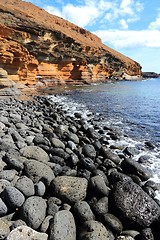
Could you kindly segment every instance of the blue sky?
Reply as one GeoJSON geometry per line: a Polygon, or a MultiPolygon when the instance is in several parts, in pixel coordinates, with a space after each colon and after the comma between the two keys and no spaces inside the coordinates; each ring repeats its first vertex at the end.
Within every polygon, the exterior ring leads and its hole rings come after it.
{"type": "Polygon", "coordinates": [[[133,59],[140,63],[143,71],[154,71],[160,74],[160,0],[90,0],[25,0],[45,9],[50,13],[61,17],[69,21],[94,33],[101,38],[103,43],[133,59]]]}

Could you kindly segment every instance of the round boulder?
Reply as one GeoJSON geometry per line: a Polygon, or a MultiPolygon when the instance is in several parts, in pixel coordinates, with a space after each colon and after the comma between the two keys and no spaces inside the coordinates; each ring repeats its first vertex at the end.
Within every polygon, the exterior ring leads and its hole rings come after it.
{"type": "Polygon", "coordinates": [[[47,153],[41,148],[37,146],[27,146],[23,148],[20,151],[20,152],[22,155],[23,156],[30,159],[34,159],[41,162],[47,162],[49,161],[49,157],[47,153]]]}
{"type": "Polygon", "coordinates": [[[86,196],[87,192],[88,181],[84,178],[75,177],[67,176],[58,176],[60,177],[56,177],[51,183],[51,186],[54,193],[56,197],[60,198],[63,201],[65,201],[69,203],[74,203],[78,201],[84,200],[86,196]]]}
{"type": "Polygon", "coordinates": [[[41,162],[34,160],[29,160],[24,162],[24,173],[35,183],[39,182],[41,179],[45,184],[45,185],[49,186],[51,181],[55,178],[54,174],[51,168],[47,165],[41,162]]]}
{"type": "Polygon", "coordinates": [[[129,225],[129,227],[133,225],[135,225],[141,228],[149,227],[152,223],[158,219],[160,215],[160,207],[146,192],[145,193],[141,187],[132,181],[121,181],[113,185],[114,186],[112,192],[111,200],[112,204],[114,207],[114,211],[116,211],[116,215],[117,215],[124,220],[125,224],[129,225]]]}
{"type": "Polygon", "coordinates": [[[108,229],[107,230],[103,224],[97,221],[91,220],[92,221],[87,221],[83,223],[83,224],[80,228],[79,232],[79,236],[78,240],[113,240],[115,239],[113,234],[108,229]]]}
{"type": "Polygon", "coordinates": [[[30,227],[34,229],[38,229],[41,224],[45,218],[46,214],[46,207],[47,209],[46,201],[42,198],[38,196],[34,196],[30,197],[26,200],[21,209],[21,213],[20,215],[22,220],[24,220],[27,224],[30,227]]]}
{"type": "Polygon", "coordinates": [[[16,188],[11,186],[7,186],[4,190],[3,192],[3,196],[4,200],[10,208],[15,209],[21,207],[25,200],[24,195],[16,188]]]}
{"type": "Polygon", "coordinates": [[[51,239],[58,240],[62,239],[67,240],[76,240],[76,228],[74,218],[72,214],[72,213],[67,210],[64,210],[57,212],[54,217],[51,221],[50,228],[50,238],[48,239],[53,240],[51,239]]]}

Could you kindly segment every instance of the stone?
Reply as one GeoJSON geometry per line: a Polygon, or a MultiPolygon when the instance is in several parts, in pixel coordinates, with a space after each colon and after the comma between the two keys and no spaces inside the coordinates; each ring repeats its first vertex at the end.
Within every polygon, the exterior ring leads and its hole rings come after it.
{"type": "Polygon", "coordinates": [[[89,205],[86,201],[79,201],[81,202],[76,202],[74,206],[74,211],[76,216],[77,216],[79,220],[83,222],[91,220],[94,220],[95,218],[95,217],[89,205]]]}
{"type": "Polygon", "coordinates": [[[89,186],[93,192],[94,190],[98,195],[107,196],[109,195],[110,189],[108,186],[106,186],[104,179],[102,176],[96,175],[98,176],[95,176],[91,178],[90,178],[89,182],[89,186]]]}
{"type": "Polygon", "coordinates": [[[40,232],[45,232],[43,233],[48,232],[49,227],[51,220],[52,218],[53,220],[53,216],[49,215],[44,219],[44,220],[41,225],[40,228],[40,232]]]}
{"type": "Polygon", "coordinates": [[[51,141],[52,146],[55,147],[65,149],[65,145],[62,141],[57,138],[52,138],[51,141]]]}
{"type": "Polygon", "coordinates": [[[108,197],[104,197],[100,199],[92,206],[96,215],[101,216],[102,216],[108,212],[108,197]]]}
{"type": "Polygon", "coordinates": [[[114,236],[110,230],[106,229],[104,225],[97,221],[91,220],[83,223],[79,230],[79,236],[78,240],[113,240],[115,239],[114,236]]]}
{"type": "Polygon", "coordinates": [[[30,159],[34,159],[41,162],[47,162],[49,161],[49,157],[47,153],[41,148],[37,146],[27,146],[23,148],[20,151],[20,152],[22,155],[23,156],[30,159]]]}
{"type": "Polygon", "coordinates": [[[73,216],[72,213],[67,210],[64,210],[57,212],[52,220],[51,224],[50,225],[50,234],[49,240],[53,240],[51,239],[58,240],[62,239],[69,240],[76,240],[76,230],[75,221],[73,216]]]}
{"type": "Polygon", "coordinates": [[[27,197],[32,196],[36,193],[35,192],[33,181],[29,178],[25,176],[21,176],[17,181],[15,184],[15,187],[21,191],[24,195],[25,196],[27,197]]]}
{"type": "Polygon", "coordinates": [[[129,156],[131,157],[132,156],[139,154],[138,148],[137,150],[135,147],[126,147],[123,152],[129,156]]]}
{"type": "Polygon", "coordinates": [[[114,233],[119,234],[122,232],[123,228],[123,226],[121,222],[117,217],[112,214],[108,213],[107,213],[103,215],[103,224],[108,228],[114,233]]]}
{"type": "Polygon", "coordinates": [[[10,232],[9,224],[6,222],[0,219],[0,238],[1,240],[6,239],[6,238],[10,232]]]}
{"type": "Polygon", "coordinates": [[[40,180],[44,182],[46,186],[49,186],[51,182],[55,177],[53,172],[51,168],[47,165],[41,162],[34,160],[29,160],[24,162],[24,173],[35,183],[39,182],[40,180]]]}
{"type": "Polygon", "coordinates": [[[11,186],[7,186],[4,190],[3,192],[3,196],[4,200],[11,209],[15,209],[21,207],[25,200],[25,198],[23,194],[16,188],[11,186]]]}
{"type": "Polygon", "coordinates": [[[155,221],[159,218],[160,214],[160,208],[156,202],[146,193],[143,190],[140,186],[136,184],[132,181],[120,181],[120,182],[115,183],[112,191],[112,195],[111,200],[117,215],[118,216],[124,220],[125,224],[134,225],[140,227],[138,228],[143,228],[148,227],[155,221]]]}
{"type": "Polygon", "coordinates": [[[20,226],[24,226],[22,225],[26,226],[26,224],[23,220],[19,219],[14,221],[13,222],[10,228],[12,230],[20,226]]]}
{"type": "Polygon", "coordinates": [[[31,196],[25,201],[21,209],[21,211],[20,215],[21,219],[25,221],[29,227],[30,227],[36,230],[37,229],[39,228],[41,224],[44,220],[46,216],[46,212],[47,206],[46,201],[42,198],[38,196],[31,196]]]}
{"type": "Polygon", "coordinates": [[[35,184],[35,193],[37,196],[41,196],[42,197],[45,193],[46,189],[45,184],[41,181],[39,181],[39,182],[35,184]]]}
{"type": "Polygon", "coordinates": [[[85,144],[87,145],[84,145],[82,149],[82,153],[87,157],[91,158],[95,158],[96,156],[96,151],[93,145],[89,144],[85,144]]]}
{"type": "Polygon", "coordinates": [[[18,171],[19,171],[23,170],[24,166],[22,162],[20,162],[16,157],[9,155],[11,154],[6,154],[4,158],[5,161],[9,167],[18,171]]]}
{"type": "Polygon", "coordinates": [[[155,239],[152,231],[151,228],[146,228],[142,230],[140,235],[142,240],[154,240],[155,239]]]}
{"type": "Polygon", "coordinates": [[[16,228],[10,232],[6,239],[7,240],[21,240],[23,239],[28,240],[46,240],[48,239],[48,235],[46,233],[42,233],[38,232],[27,226],[20,226],[16,228]]]}
{"type": "Polygon", "coordinates": [[[101,151],[104,157],[113,161],[116,165],[120,164],[121,160],[120,157],[108,148],[104,146],[102,146],[101,151]]]}
{"type": "Polygon", "coordinates": [[[12,184],[10,182],[4,179],[0,179],[0,194],[4,191],[5,187],[9,186],[12,184]]]}
{"type": "Polygon", "coordinates": [[[17,173],[17,171],[13,169],[14,170],[2,170],[0,173],[0,179],[6,180],[10,182],[13,180],[17,173]]]}
{"type": "Polygon", "coordinates": [[[79,165],[83,167],[82,168],[89,170],[90,172],[94,172],[96,169],[94,162],[91,158],[84,158],[82,157],[79,162],[81,164],[79,165]]]}
{"type": "Polygon", "coordinates": [[[152,174],[146,169],[137,162],[132,159],[126,158],[126,159],[122,161],[121,166],[124,171],[128,174],[134,174],[138,176],[143,180],[147,180],[152,177],[152,174]]]}
{"type": "Polygon", "coordinates": [[[1,217],[7,214],[8,209],[6,205],[0,197],[0,217],[1,217]]]}
{"type": "Polygon", "coordinates": [[[51,183],[51,187],[53,192],[56,197],[60,198],[60,199],[69,203],[74,203],[78,201],[84,200],[86,196],[87,192],[88,181],[84,178],[75,177],[67,176],[57,176],[51,183]]]}
{"type": "Polygon", "coordinates": [[[58,212],[60,207],[55,203],[55,198],[54,197],[50,197],[48,200],[47,205],[47,215],[49,215],[53,216],[58,212]]]}

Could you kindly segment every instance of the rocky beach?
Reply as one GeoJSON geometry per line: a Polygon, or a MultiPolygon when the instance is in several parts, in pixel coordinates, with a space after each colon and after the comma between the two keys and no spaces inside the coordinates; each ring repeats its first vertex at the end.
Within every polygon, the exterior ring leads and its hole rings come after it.
{"type": "MultiPolygon", "coordinates": [[[[117,139],[124,137],[112,127],[100,126],[101,116],[96,116],[89,112],[84,116],[83,112],[77,111],[70,115],[60,102],[52,101],[52,97],[37,96],[30,100],[19,100],[15,98],[0,99],[0,223],[0,239],[15,240],[25,239],[72,240],[154,240],[159,240],[160,212],[160,203],[155,197],[155,192],[160,186],[150,180],[152,174],[139,163],[145,161],[145,156],[141,157],[137,162],[132,159],[138,150],[130,147],[122,148],[116,144],[117,139]],[[108,143],[112,140],[112,145],[108,143]]],[[[152,144],[147,142],[143,148],[154,148],[152,144]]]]}

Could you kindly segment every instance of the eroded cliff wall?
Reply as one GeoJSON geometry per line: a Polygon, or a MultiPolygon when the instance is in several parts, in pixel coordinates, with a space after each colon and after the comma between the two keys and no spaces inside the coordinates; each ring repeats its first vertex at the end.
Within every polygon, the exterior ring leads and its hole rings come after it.
{"type": "Polygon", "coordinates": [[[39,81],[49,84],[57,83],[61,84],[66,83],[80,83],[104,81],[109,77],[116,77],[120,78],[124,76],[141,76],[141,67],[138,63],[123,55],[104,45],[98,37],[83,29],[58,17],[52,15],[30,3],[24,2],[20,0],[1,0],[0,5],[0,68],[1,68],[7,71],[9,79],[18,82],[22,82],[26,84],[34,84],[39,81]]]}

